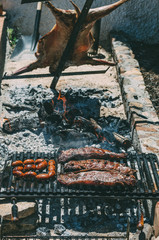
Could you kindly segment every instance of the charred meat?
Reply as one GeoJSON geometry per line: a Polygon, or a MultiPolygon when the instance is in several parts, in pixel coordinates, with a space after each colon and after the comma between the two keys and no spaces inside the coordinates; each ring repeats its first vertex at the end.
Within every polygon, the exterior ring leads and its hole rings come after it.
{"type": "Polygon", "coordinates": [[[69,161],[69,162],[64,164],[64,170],[67,171],[85,171],[90,170],[107,171],[113,171],[118,172],[122,174],[129,175],[131,175],[137,171],[129,167],[125,166],[125,164],[121,164],[116,162],[112,162],[108,160],[100,159],[89,159],[87,160],[73,161],[69,161]]]}
{"type": "Polygon", "coordinates": [[[69,161],[72,160],[78,160],[95,159],[104,159],[108,160],[112,159],[119,159],[126,158],[127,154],[125,153],[116,153],[103,149],[92,147],[83,147],[85,148],[72,149],[74,148],[64,151],[61,152],[58,158],[58,160],[60,163],[64,163],[69,161]]]}
{"type": "MultiPolygon", "coordinates": [[[[38,68],[44,68],[48,66],[50,67],[50,73],[54,73],[56,70],[65,49],[70,38],[73,29],[78,19],[81,12],[77,5],[71,1],[73,5],[75,10],[65,10],[57,8],[49,1],[45,1],[45,5],[47,6],[54,16],[56,20],[56,23],[50,31],[39,40],[37,48],[37,52],[35,54],[37,60],[22,68],[16,71],[13,75],[16,75],[31,71],[38,68]]],[[[80,65],[84,64],[99,65],[105,65],[114,66],[115,63],[93,58],[91,58],[87,55],[88,51],[91,47],[94,41],[94,39],[92,35],[91,30],[96,21],[107,15],[113,11],[121,5],[129,0],[120,0],[115,3],[109,5],[96,8],[89,11],[85,21],[78,35],[76,43],[72,52],[66,64],[65,69],[71,65],[80,65]]]]}
{"type": "Polygon", "coordinates": [[[128,176],[121,174],[117,172],[111,171],[108,172],[104,171],[90,171],[86,172],[73,173],[64,174],[60,174],[58,177],[58,181],[62,184],[69,186],[74,185],[84,185],[103,186],[114,186],[118,185],[125,186],[134,186],[136,183],[136,178],[132,175],[128,176]]]}

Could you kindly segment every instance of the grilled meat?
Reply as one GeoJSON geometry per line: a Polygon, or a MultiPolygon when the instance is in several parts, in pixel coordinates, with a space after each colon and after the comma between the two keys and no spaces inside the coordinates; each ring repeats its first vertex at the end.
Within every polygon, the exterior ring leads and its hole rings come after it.
{"type": "MultiPolygon", "coordinates": [[[[56,19],[56,23],[51,30],[40,39],[37,46],[37,51],[35,54],[37,60],[22,68],[16,71],[13,75],[16,75],[31,71],[38,68],[44,68],[48,66],[50,73],[54,73],[56,70],[67,44],[73,29],[78,19],[81,12],[77,5],[71,1],[75,9],[76,10],[65,10],[57,8],[49,1],[45,1],[45,4],[50,10],[56,19]]],[[[99,65],[105,65],[114,66],[116,63],[106,61],[101,59],[94,58],[90,58],[87,54],[93,43],[94,39],[92,35],[91,30],[95,22],[113,11],[120,6],[129,0],[121,0],[109,5],[96,8],[90,10],[82,27],[79,33],[73,50],[66,64],[65,69],[71,65],[80,65],[84,64],[99,65]]]]}
{"type": "Polygon", "coordinates": [[[126,157],[128,155],[124,153],[116,153],[103,149],[91,147],[83,147],[85,148],[72,149],[74,148],[64,151],[62,151],[58,158],[58,161],[62,163],[67,162],[70,160],[80,160],[85,159],[83,160],[90,159],[121,159],[126,157]]]}
{"type": "Polygon", "coordinates": [[[69,162],[64,164],[64,170],[67,171],[85,171],[89,170],[112,171],[120,172],[119,173],[127,175],[131,175],[135,172],[137,172],[133,169],[128,167],[123,164],[118,163],[116,162],[112,162],[108,160],[100,159],[90,159],[86,160],[74,161],[69,161],[69,162]]]}
{"type": "Polygon", "coordinates": [[[58,177],[58,181],[62,184],[69,186],[74,185],[85,185],[104,186],[114,186],[118,185],[127,186],[134,186],[136,183],[136,178],[132,175],[128,176],[121,174],[117,172],[111,171],[108,172],[104,171],[90,171],[86,172],[72,173],[64,174],[60,174],[58,177]]]}

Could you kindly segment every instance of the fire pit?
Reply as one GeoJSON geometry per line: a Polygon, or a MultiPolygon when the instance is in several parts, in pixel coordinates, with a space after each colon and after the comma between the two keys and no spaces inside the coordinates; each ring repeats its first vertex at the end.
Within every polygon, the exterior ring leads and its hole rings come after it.
{"type": "MultiPolygon", "coordinates": [[[[76,74],[68,71],[64,72],[65,77],[57,86],[57,90],[51,90],[41,85],[36,86],[28,85],[29,77],[31,82],[33,79],[44,78],[50,81],[51,75],[42,72],[31,75],[25,75],[18,77],[5,77],[4,88],[5,96],[3,99],[3,109],[1,117],[1,138],[3,142],[0,152],[1,156],[5,155],[5,159],[3,169],[1,172],[0,197],[8,199],[33,199],[46,201],[46,199],[63,199],[66,201],[72,199],[88,200],[92,199],[96,199],[111,201],[121,201],[119,205],[116,202],[116,211],[112,212],[119,219],[120,214],[116,214],[123,200],[127,200],[133,202],[133,208],[130,210],[135,212],[133,220],[130,219],[134,225],[138,225],[138,229],[142,230],[144,222],[144,212],[142,202],[148,199],[157,200],[159,196],[159,180],[158,175],[159,163],[157,157],[152,154],[136,153],[132,144],[130,127],[123,113],[122,117],[119,115],[107,113],[106,110],[118,109],[121,104],[122,106],[119,88],[115,94],[109,85],[106,89],[102,81],[102,88],[100,88],[100,80],[94,83],[99,87],[92,86],[92,79],[94,79],[86,66],[85,71],[76,71],[77,78],[84,78],[78,75],[83,75],[90,74],[90,81],[86,87],[82,88],[80,83],[74,83],[73,75],[76,74]],[[116,154],[123,154],[121,159],[115,158],[115,164],[132,169],[135,184],[129,185],[116,184],[112,186],[73,185],[69,186],[62,184],[59,180],[59,176],[66,173],[64,168],[64,164],[59,161],[58,156],[62,150],[76,149],[87,147],[99,148],[113,152],[116,154]],[[24,168],[26,159],[35,161],[38,159],[44,159],[47,163],[48,168],[38,172],[37,170],[32,172],[38,176],[42,175],[39,182],[37,177],[27,179],[15,174],[13,166],[17,160],[21,162],[24,168]],[[48,177],[49,165],[51,160],[55,160],[55,173],[53,177],[48,177]],[[6,81],[15,83],[17,79],[23,82],[21,87],[16,87],[8,88],[6,81]],[[68,76],[71,80],[70,87],[66,79],[68,76]],[[64,83],[71,88],[63,89],[64,83]],[[25,87],[25,81],[27,81],[27,87],[25,87]],[[104,114],[101,112],[104,108],[104,114]]],[[[125,237],[129,238],[129,219],[126,215],[127,219],[118,227],[127,233],[125,237]],[[128,224],[125,222],[128,218],[128,224]]],[[[113,70],[102,68],[102,70],[98,68],[93,72],[99,76],[109,73],[109,77],[111,77],[113,70]]],[[[14,218],[16,218],[17,210],[15,202],[13,200],[14,218]]],[[[82,239],[82,237],[75,237],[75,239],[82,239]]],[[[104,206],[108,209],[109,203],[104,206]]],[[[52,240],[55,237],[47,237],[52,240]]],[[[29,236],[26,238],[36,238],[29,236]]]]}

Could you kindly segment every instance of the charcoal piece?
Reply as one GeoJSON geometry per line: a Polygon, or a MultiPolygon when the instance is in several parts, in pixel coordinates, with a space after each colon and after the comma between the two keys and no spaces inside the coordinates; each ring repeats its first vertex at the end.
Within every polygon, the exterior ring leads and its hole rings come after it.
{"type": "Polygon", "coordinates": [[[38,114],[37,112],[27,112],[25,113],[20,115],[16,117],[9,119],[6,118],[3,124],[3,131],[7,133],[12,133],[26,129],[28,129],[39,128],[41,125],[38,114]]]}
{"type": "Polygon", "coordinates": [[[61,224],[55,224],[54,227],[54,233],[59,235],[63,234],[66,230],[66,228],[61,224]]]}
{"type": "Polygon", "coordinates": [[[98,99],[94,98],[82,97],[77,98],[68,100],[68,103],[73,105],[75,109],[80,110],[82,112],[82,116],[85,118],[89,119],[90,118],[93,116],[94,118],[98,118],[100,115],[100,104],[98,99]]]}
{"type": "Polygon", "coordinates": [[[58,145],[62,146],[62,145],[66,147],[64,148],[78,148],[82,146],[83,148],[86,145],[91,145],[95,143],[96,143],[97,140],[94,134],[86,132],[86,133],[79,132],[74,129],[66,129],[57,131],[55,132],[57,133],[52,136],[52,141],[54,145],[58,145]]]}
{"type": "Polygon", "coordinates": [[[85,131],[87,131],[91,132],[101,141],[107,139],[104,136],[102,128],[100,127],[94,119],[90,118],[90,120],[88,120],[80,116],[77,116],[76,118],[75,116],[74,123],[76,125],[85,131]]]}
{"type": "Polygon", "coordinates": [[[65,116],[70,124],[73,124],[73,122],[76,116],[82,116],[82,112],[78,109],[73,108],[73,109],[68,110],[68,112],[66,112],[65,116]]]}
{"type": "MultiPolygon", "coordinates": [[[[44,227],[40,227],[36,229],[36,235],[39,236],[44,237],[49,237],[50,235],[50,230],[48,228],[44,227]]],[[[49,238],[45,238],[47,239],[49,238]]]]}

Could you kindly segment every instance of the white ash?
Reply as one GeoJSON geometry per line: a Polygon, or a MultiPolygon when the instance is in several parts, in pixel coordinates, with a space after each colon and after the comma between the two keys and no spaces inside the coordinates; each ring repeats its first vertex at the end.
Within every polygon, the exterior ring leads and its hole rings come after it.
{"type": "Polygon", "coordinates": [[[5,162],[8,158],[9,153],[8,146],[7,146],[9,142],[9,141],[7,138],[6,140],[2,138],[0,138],[0,172],[2,172],[4,168],[4,164],[5,162]]]}
{"type": "MultiPolygon", "coordinates": [[[[48,237],[50,236],[50,230],[48,228],[44,227],[40,227],[36,229],[36,234],[37,236],[48,237]]],[[[46,239],[48,239],[47,237],[46,239]]]]}
{"type": "MultiPolygon", "coordinates": [[[[57,123],[55,126],[52,123],[46,122],[46,124],[42,127],[33,128],[29,126],[22,128],[22,126],[18,125],[17,130],[19,126],[23,129],[14,133],[8,134],[3,134],[4,139],[8,141],[8,151],[11,152],[18,151],[47,152],[52,152],[57,147],[64,147],[67,145],[66,141],[63,142],[61,141],[57,144],[56,138],[53,139],[58,127],[57,123]]],[[[36,87],[32,87],[30,84],[26,87],[12,87],[6,94],[5,98],[7,102],[11,105],[21,106],[25,107],[26,106],[32,107],[38,113],[41,107],[43,101],[52,99],[57,93],[55,90],[54,93],[51,89],[42,87],[40,84],[36,87]]],[[[114,99],[109,96],[105,97],[105,93],[101,94],[101,90],[99,93],[94,89],[91,93],[88,89],[82,90],[77,90],[67,89],[63,91],[63,94],[73,98],[76,98],[84,96],[85,97],[96,98],[95,93],[100,94],[101,98],[110,99],[114,99]]],[[[32,112],[26,111],[22,108],[14,108],[6,109],[3,105],[3,117],[10,118],[17,118],[21,115],[26,115],[32,112]]],[[[82,139],[78,142],[74,141],[75,136],[72,137],[73,141],[67,141],[69,145],[66,147],[78,147],[87,145],[91,146],[93,143],[93,147],[96,143],[92,137],[88,135],[88,137],[84,134],[82,139]]],[[[102,145],[98,145],[96,146],[103,147],[102,145]]],[[[40,123],[37,121],[37,125],[40,123]]],[[[36,125],[35,123],[33,127],[36,125]]]]}
{"type": "Polygon", "coordinates": [[[54,227],[54,233],[60,235],[62,235],[66,230],[66,228],[61,224],[55,224],[54,227]]]}
{"type": "Polygon", "coordinates": [[[26,87],[13,87],[8,91],[6,92],[6,96],[5,96],[8,100],[11,103],[19,105],[24,104],[29,105],[34,107],[38,107],[40,103],[44,100],[50,99],[53,98],[54,94],[52,90],[49,88],[45,88],[41,86],[43,85],[39,85],[36,87],[32,87],[30,84],[26,87]]]}

